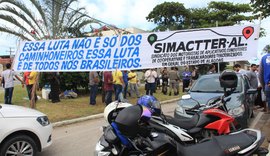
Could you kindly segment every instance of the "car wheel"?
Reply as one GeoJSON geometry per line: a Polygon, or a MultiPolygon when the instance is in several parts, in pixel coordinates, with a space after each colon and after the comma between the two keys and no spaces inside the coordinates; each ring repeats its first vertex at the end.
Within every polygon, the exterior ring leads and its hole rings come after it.
{"type": "Polygon", "coordinates": [[[36,144],[33,139],[28,136],[24,135],[17,135],[10,138],[4,142],[2,148],[1,146],[0,155],[3,156],[14,156],[12,155],[19,156],[35,156],[37,152],[37,148],[36,144]]]}

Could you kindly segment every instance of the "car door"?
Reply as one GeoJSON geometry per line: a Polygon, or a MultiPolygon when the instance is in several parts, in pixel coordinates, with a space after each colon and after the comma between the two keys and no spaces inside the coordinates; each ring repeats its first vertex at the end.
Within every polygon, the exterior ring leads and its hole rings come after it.
{"type": "Polygon", "coordinates": [[[248,107],[249,113],[248,112],[249,117],[251,116],[254,103],[255,100],[254,95],[255,94],[247,94],[247,92],[251,87],[247,76],[243,75],[244,89],[245,103],[248,107]]]}

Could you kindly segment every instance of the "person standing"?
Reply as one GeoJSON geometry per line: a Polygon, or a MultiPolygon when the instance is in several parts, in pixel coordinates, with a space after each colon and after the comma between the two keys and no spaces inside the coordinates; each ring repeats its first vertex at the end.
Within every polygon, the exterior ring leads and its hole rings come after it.
{"type": "Polygon", "coordinates": [[[17,80],[18,79],[22,84],[23,86],[24,84],[24,82],[17,76],[13,70],[11,70],[11,64],[9,63],[7,63],[6,66],[7,69],[5,70],[1,73],[2,81],[4,81],[4,87],[5,91],[4,98],[4,103],[7,104],[12,104],[12,99],[14,87],[14,81],[13,77],[15,76],[17,80]]]}
{"type": "Polygon", "coordinates": [[[168,80],[169,76],[168,75],[168,71],[166,67],[165,66],[161,73],[162,75],[162,92],[165,96],[167,94],[168,80]]]}
{"type": "Polygon", "coordinates": [[[115,100],[120,100],[119,96],[122,92],[123,88],[125,84],[123,80],[123,75],[121,71],[117,69],[112,73],[113,77],[113,82],[115,90],[115,100]]]}
{"type": "Polygon", "coordinates": [[[89,73],[89,77],[90,93],[90,105],[95,105],[96,103],[96,98],[98,90],[99,80],[99,76],[97,72],[96,71],[92,71],[89,73]]]}
{"type": "Polygon", "coordinates": [[[125,71],[122,71],[123,79],[125,85],[124,86],[123,91],[123,95],[125,99],[127,99],[128,87],[128,74],[127,70],[123,70],[125,71]]]}
{"type": "Polygon", "coordinates": [[[174,91],[174,95],[177,95],[177,86],[176,82],[177,83],[179,79],[177,71],[176,72],[175,67],[171,67],[171,69],[168,74],[168,77],[170,80],[169,92],[169,96],[171,96],[172,92],[171,94],[172,90],[174,91]]]}
{"type": "Polygon", "coordinates": [[[56,72],[51,72],[50,74],[49,72],[48,78],[51,88],[51,89],[49,96],[50,100],[51,98],[52,103],[55,103],[60,102],[60,96],[59,98],[60,90],[60,82],[59,80],[56,72]]]}
{"type": "Polygon", "coordinates": [[[24,84],[26,85],[26,88],[29,100],[31,100],[31,95],[29,83],[29,78],[28,78],[31,72],[24,72],[23,77],[24,84]]]}
{"type": "Polygon", "coordinates": [[[144,76],[147,84],[145,85],[147,85],[146,88],[146,95],[153,95],[154,91],[155,91],[155,87],[157,75],[157,72],[156,71],[152,69],[148,69],[145,73],[144,76]]]}
{"type": "Polygon", "coordinates": [[[246,74],[246,70],[242,69],[240,64],[235,64],[233,67],[234,71],[237,73],[246,74]]]}
{"type": "Polygon", "coordinates": [[[208,70],[207,74],[212,74],[216,73],[216,68],[214,64],[211,64],[210,67],[209,72],[208,70]]]}
{"type": "Polygon", "coordinates": [[[259,74],[260,82],[264,90],[266,98],[267,105],[268,107],[266,111],[266,114],[267,112],[269,115],[270,110],[269,112],[270,104],[270,50],[268,49],[266,54],[262,57],[260,64],[260,70],[259,74]]]}
{"type": "Polygon", "coordinates": [[[256,72],[257,70],[257,66],[256,64],[252,64],[250,69],[251,70],[247,71],[246,75],[248,78],[251,88],[256,89],[257,89],[257,94],[254,94],[255,98],[255,105],[257,104],[256,101],[258,101],[259,96],[257,95],[259,95],[258,92],[258,80],[256,72]]]}
{"type": "Polygon", "coordinates": [[[192,76],[191,77],[192,81],[195,81],[199,78],[198,67],[195,67],[192,72],[192,76]]]}
{"type": "Polygon", "coordinates": [[[112,101],[113,84],[113,79],[112,72],[110,71],[106,71],[103,73],[104,83],[105,99],[105,104],[107,105],[111,103],[112,101]]]}
{"type": "Polygon", "coordinates": [[[33,71],[31,72],[30,73],[28,77],[28,82],[27,89],[29,92],[29,100],[32,100],[32,96],[34,93],[34,99],[36,103],[37,100],[36,89],[32,87],[34,87],[34,84],[38,83],[36,82],[37,76],[37,72],[33,71]]]}
{"type": "Polygon", "coordinates": [[[249,70],[246,74],[249,80],[250,84],[253,89],[257,89],[258,88],[258,84],[257,73],[256,75],[257,68],[256,64],[252,64],[251,66],[251,70],[249,70]]]}
{"type": "Polygon", "coordinates": [[[185,92],[185,88],[188,88],[190,83],[191,76],[191,72],[189,70],[187,66],[186,66],[184,71],[182,73],[183,85],[183,89],[182,87],[183,94],[185,92]]]}
{"type": "Polygon", "coordinates": [[[128,75],[129,82],[131,93],[131,97],[134,97],[135,93],[138,99],[140,97],[137,84],[138,83],[137,74],[133,71],[131,70],[128,75]]]}
{"type": "Polygon", "coordinates": [[[261,111],[266,112],[267,109],[266,104],[266,98],[264,93],[264,89],[263,89],[261,84],[260,82],[259,75],[260,67],[261,66],[257,65],[257,70],[256,74],[257,74],[258,87],[257,91],[258,89],[258,94],[256,99],[255,100],[255,106],[258,106],[263,108],[263,110],[261,111]]]}

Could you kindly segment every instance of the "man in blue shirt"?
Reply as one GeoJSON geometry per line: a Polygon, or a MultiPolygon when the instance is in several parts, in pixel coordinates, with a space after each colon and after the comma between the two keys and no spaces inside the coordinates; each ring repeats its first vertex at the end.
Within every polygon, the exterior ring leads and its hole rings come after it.
{"type": "MultiPolygon", "coordinates": [[[[123,70],[125,71],[122,71],[123,76],[123,80],[125,84],[125,86],[123,90],[123,95],[125,99],[127,99],[128,87],[128,74],[127,70],[123,70]]],[[[130,93],[129,94],[130,96],[130,93]]]]}
{"type": "Polygon", "coordinates": [[[182,73],[183,86],[182,91],[185,92],[185,90],[184,89],[189,87],[191,76],[191,72],[189,70],[188,66],[186,66],[184,71],[182,73]]]}
{"type": "Polygon", "coordinates": [[[259,73],[260,82],[263,87],[264,91],[265,91],[266,99],[266,100],[268,104],[268,108],[266,112],[267,113],[269,114],[270,112],[269,110],[270,106],[270,49],[268,48],[264,48],[267,49],[267,54],[262,57],[260,67],[261,67],[259,73]]]}

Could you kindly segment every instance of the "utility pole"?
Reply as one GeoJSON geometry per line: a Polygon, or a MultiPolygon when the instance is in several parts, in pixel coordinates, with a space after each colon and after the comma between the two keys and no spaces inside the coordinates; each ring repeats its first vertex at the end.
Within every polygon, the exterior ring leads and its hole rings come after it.
{"type": "Polygon", "coordinates": [[[10,63],[12,63],[11,58],[13,52],[15,52],[14,49],[13,51],[11,46],[9,49],[10,50],[6,52],[9,52],[10,56],[10,63]]]}
{"type": "MultiPolygon", "coordinates": [[[[218,73],[220,73],[220,63],[218,61],[218,73]]],[[[218,21],[216,21],[216,27],[218,27],[218,21]]]]}

